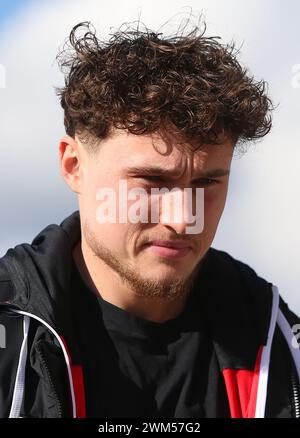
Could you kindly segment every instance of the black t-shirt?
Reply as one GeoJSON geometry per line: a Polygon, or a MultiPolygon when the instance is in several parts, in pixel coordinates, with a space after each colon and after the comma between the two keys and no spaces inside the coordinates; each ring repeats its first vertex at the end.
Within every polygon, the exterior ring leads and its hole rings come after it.
{"type": "Polygon", "coordinates": [[[87,417],[101,417],[145,418],[149,417],[174,418],[185,418],[229,416],[223,379],[220,373],[211,341],[205,327],[205,313],[201,306],[201,298],[198,291],[193,290],[182,313],[176,318],[163,323],[156,323],[136,316],[104,300],[101,296],[94,293],[86,286],[73,261],[72,272],[72,311],[74,324],[84,377],[87,417]]]}

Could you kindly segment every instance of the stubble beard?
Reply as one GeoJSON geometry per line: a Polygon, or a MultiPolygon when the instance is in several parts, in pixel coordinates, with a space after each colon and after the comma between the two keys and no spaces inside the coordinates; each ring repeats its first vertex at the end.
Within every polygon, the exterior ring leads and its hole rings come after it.
{"type": "Polygon", "coordinates": [[[193,288],[197,271],[196,267],[190,275],[183,279],[176,279],[172,280],[168,279],[158,281],[149,279],[143,277],[143,273],[139,272],[129,263],[120,260],[117,254],[100,242],[99,241],[86,222],[84,225],[84,234],[87,245],[95,256],[101,260],[119,276],[122,282],[124,282],[133,293],[144,298],[155,298],[161,301],[171,301],[188,296],[193,288]]]}

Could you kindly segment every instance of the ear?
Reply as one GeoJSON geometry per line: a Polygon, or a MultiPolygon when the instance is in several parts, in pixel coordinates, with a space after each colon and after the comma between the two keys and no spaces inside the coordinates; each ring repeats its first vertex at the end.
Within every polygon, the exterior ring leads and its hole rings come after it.
{"type": "Polygon", "coordinates": [[[64,136],[60,141],[59,146],[59,150],[60,170],[62,175],[64,179],[68,185],[75,193],[80,194],[82,185],[82,171],[81,173],[82,159],[77,140],[69,136],[64,136]]]}

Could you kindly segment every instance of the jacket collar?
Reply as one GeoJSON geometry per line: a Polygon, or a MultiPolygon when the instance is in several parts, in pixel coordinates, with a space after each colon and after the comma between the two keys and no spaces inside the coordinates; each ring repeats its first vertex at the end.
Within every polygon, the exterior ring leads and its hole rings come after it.
{"type": "Polygon", "coordinates": [[[208,316],[207,323],[221,369],[243,369],[254,370],[257,356],[260,347],[266,344],[271,313],[272,299],[272,293],[271,284],[261,278],[248,266],[236,260],[226,253],[211,248],[207,257],[204,261],[202,281],[199,277],[199,291],[202,287],[205,291],[203,302],[208,316]]]}

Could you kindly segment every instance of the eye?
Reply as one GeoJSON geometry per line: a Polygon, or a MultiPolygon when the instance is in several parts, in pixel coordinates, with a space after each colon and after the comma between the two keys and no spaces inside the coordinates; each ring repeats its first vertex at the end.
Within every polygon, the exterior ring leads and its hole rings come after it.
{"type": "Polygon", "coordinates": [[[195,179],[194,184],[204,186],[211,186],[219,183],[221,181],[209,178],[202,178],[197,180],[196,181],[195,179]]]}
{"type": "Polygon", "coordinates": [[[160,176],[140,176],[137,178],[146,180],[148,181],[159,182],[163,181],[163,178],[160,176]]]}
{"type": "MultiPolygon", "coordinates": [[[[209,178],[201,178],[194,181],[193,184],[201,187],[206,186],[206,187],[215,185],[221,182],[218,180],[213,179],[209,178]]],[[[153,175],[147,175],[145,176],[139,176],[135,177],[138,179],[142,179],[149,182],[155,182],[166,183],[165,179],[161,176],[153,175]]]]}

